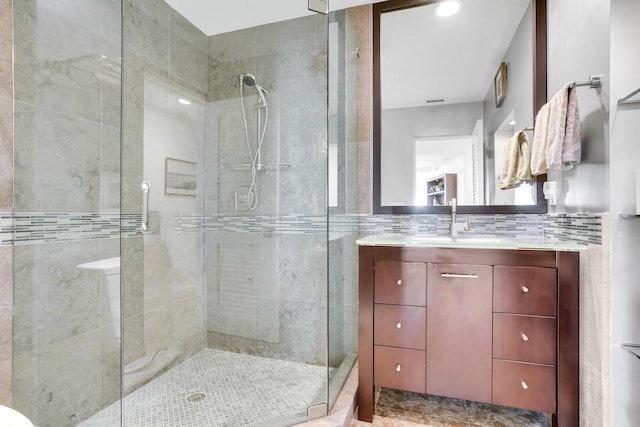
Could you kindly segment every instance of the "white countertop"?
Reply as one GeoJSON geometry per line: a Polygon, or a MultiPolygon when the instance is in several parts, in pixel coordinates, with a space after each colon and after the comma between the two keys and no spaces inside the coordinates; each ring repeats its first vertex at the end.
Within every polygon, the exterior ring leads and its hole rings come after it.
{"type": "Polygon", "coordinates": [[[587,245],[570,242],[566,242],[546,241],[542,238],[515,238],[507,236],[467,236],[461,235],[456,238],[451,238],[447,236],[438,236],[399,234],[378,234],[368,236],[357,240],[356,243],[360,246],[389,246],[412,247],[436,247],[461,248],[506,249],[537,250],[570,251],[577,251],[586,249],[587,245]]]}

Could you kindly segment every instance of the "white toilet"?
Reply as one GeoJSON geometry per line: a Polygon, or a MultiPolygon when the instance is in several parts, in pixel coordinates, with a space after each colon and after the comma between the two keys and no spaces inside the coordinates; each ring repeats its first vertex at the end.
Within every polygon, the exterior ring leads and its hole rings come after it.
{"type": "Polygon", "coordinates": [[[33,427],[33,425],[25,416],[13,409],[2,405],[0,405],[0,426],[7,427],[33,427]]]}

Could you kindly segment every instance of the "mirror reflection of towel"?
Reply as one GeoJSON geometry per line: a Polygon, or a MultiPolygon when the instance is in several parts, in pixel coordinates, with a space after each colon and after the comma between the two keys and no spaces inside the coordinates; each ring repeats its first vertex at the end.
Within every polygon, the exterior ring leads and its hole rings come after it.
{"type": "Polygon", "coordinates": [[[532,140],[531,153],[531,173],[535,176],[547,173],[548,169],[547,167],[546,156],[547,142],[549,126],[549,104],[544,104],[541,108],[536,116],[533,141],[532,140]]]}
{"type": "Polygon", "coordinates": [[[531,168],[531,151],[529,142],[526,133],[521,130],[509,139],[505,145],[504,149],[503,166],[502,172],[500,176],[500,188],[504,190],[517,187],[521,184],[532,179],[531,168]]]}

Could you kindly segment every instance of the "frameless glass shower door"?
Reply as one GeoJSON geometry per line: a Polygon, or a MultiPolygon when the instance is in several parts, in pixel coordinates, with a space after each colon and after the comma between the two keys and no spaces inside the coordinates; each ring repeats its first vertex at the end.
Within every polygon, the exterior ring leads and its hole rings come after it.
{"type": "Polygon", "coordinates": [[[217,34],[206,34],[162,0],[123,3],[123,112],[122,203],[123,219],[149,229],[122,234],[123,352],[123,425],[151,425],[162,422],[168,425],[260,425],[306,421],[309,407],[312,415],[326,413],[327,389],[327,306],[326,173],[326,17],[314,15],[217,34]]]}
{"type": "MultiPolygon", "coordinates": [[[[22,0],[13,2],[13,9],[3,7],[1,14],[13,14],[14,133],[12,314],[13,318],[11,405],[40,427],[77,425],[121,397],[120,358],[120,226],[121,6],[119,1],[51,1],[22,0]]],[[[120,412],[116,407],[114,416],[119,422],[120,412]]]]}

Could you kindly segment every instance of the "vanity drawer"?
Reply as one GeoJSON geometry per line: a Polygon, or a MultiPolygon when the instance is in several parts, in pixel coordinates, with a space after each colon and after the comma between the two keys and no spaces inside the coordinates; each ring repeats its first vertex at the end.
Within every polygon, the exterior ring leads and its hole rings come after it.
{"type": "Polygon", "coordinates": [[[535,411],[551,413],[556,412],[556,368],[548,366],[507,361],[493,360],[493,404],[519,408],[535,411]]]}
{"type": "Polygon", "coordinates": [[[494,293],[493,312],[524,314],[546,316],[556,316],[557,310],[556,295],[556,269],[550,268],[496,266],[494,270],[494,293]]]}
{"type": "Polygon", "coordinates": [[[376,345],[374,348],[374,385],[384,387],[421,393],[425,392],[426,371],[425,362],[425,351],[380,346],[376,345]]]}
{"type": "Polygon", "coordinates": [[[387,346],[408,348],[412,349],[425,350],[426,334],[426,308],[422,307],[375,304],[374,313],[374,344],[387,346]]]}
{"type": "Polygon", "coordinates": [[[420,306],[426,306],[426,264],[422,263],[417,263],[393,261],[376,261],[375,266],[375,277],[374,302],[379,303],[420,306]]]}
{"type": "Polygon", "coordinates": [[[503,359],[551,365],[556,365],[556,319],[551,317],[543,317],[503,314],[493,314],[493,357],[497,359],[503,359]]]}

